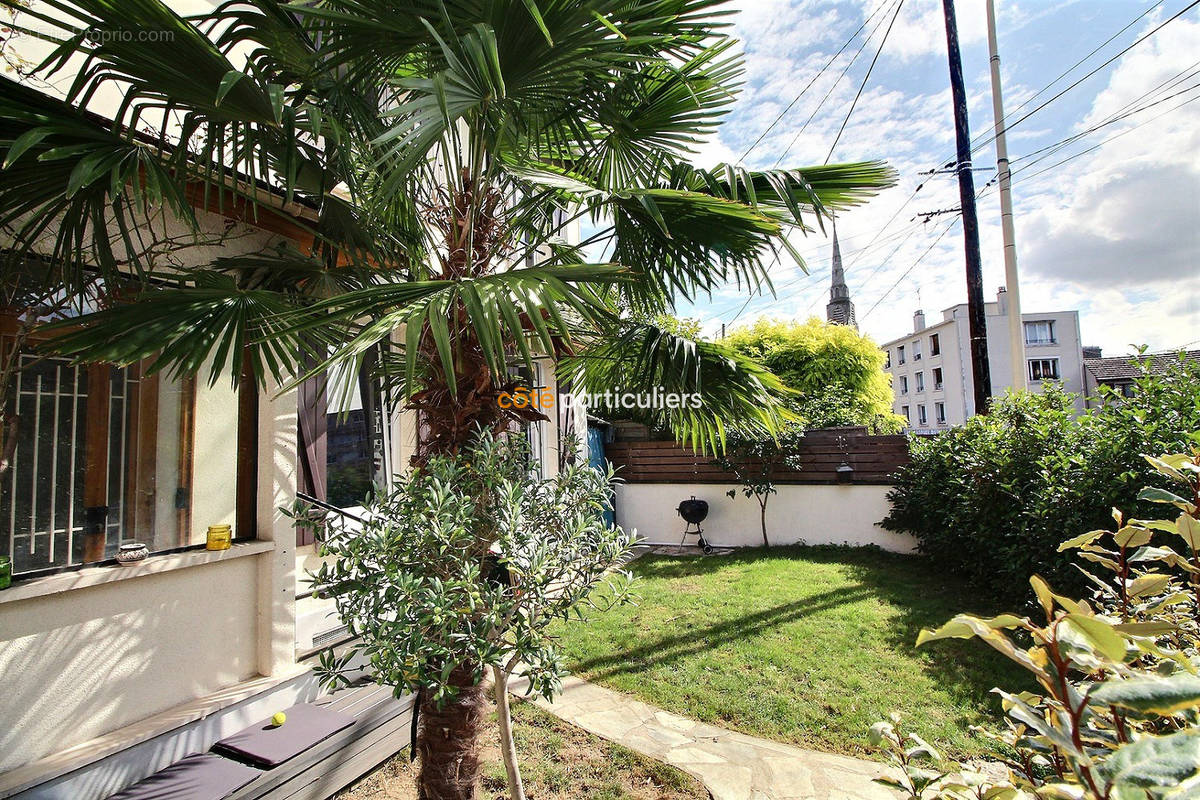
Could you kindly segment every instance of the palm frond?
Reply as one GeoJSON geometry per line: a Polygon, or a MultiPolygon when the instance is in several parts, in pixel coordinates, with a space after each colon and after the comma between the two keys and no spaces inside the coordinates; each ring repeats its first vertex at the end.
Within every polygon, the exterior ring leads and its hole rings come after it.
{"type": "Polygon", "coordinates": [[[615,322],[615,310],[601,289],[628,278],[623,268],[608,264],[577,264],[562,266],[536,266],[463,280],[439,280],[384,283],[335,296],[300,313],[292,331],[298,335],[325,329],[330,320],[362,320],[355,333],[332,350],[330,357],[307,371],[312,375],[338,363],[357,363],[363,355],[397,331],[404,331],[404,378],[407,386],[415,386],[418,374],[430,365],[421,362],[422,344],[431,345],[452,394],[459,378],[458,357],[464,348],[476,349],[493,374],[503,375],[514,358],[531,367],[537,352],[553,355],[571,347],[575,333],[581,326],[591,330],[615,322]]]}
{"type": "Polygon", "coordinates": [[[723,453],[727,426],[736,424],[745,429],[774,434],[782,423],[795,419],[784,403],[791,393],[772,372],[745,357],[712,342],[698,341],[671,333],[649,323],[627,324],[619,333],[591,344],[583,354],[565,360],[560,367],[561,374],[573,376],[578,387],[588,393],[602,395],[608,391],[650,395],[654,392],[699,398],[699,404],[637,410],[643,421],[670,429],[678,440],[702,452],[723,453]]]}

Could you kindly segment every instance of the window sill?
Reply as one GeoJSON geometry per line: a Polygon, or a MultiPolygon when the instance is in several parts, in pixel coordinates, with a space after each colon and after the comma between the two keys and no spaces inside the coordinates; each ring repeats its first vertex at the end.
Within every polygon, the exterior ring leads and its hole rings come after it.
{"type": "Polygon", "coordinates": [[[34,598],[53,595],[93,586],[150,575],[154,575],[206,564],[255,555],[274,550],[275,542],[254,540],[232,544],[228,550],[212,551],[202,549],[159,555],[150,555],[145,560],[128,565],[89,567],[78,570],[15,583],[8,589],[0,590],[0,604],[16,602],[34,598]]]}

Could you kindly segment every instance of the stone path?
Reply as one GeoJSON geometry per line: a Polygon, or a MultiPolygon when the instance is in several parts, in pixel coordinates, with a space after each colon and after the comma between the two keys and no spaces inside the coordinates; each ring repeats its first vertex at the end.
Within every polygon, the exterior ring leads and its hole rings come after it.
{"type": "MultiPolygon", "coordinates": [[[[887,767],[878,763],[802,749],[722,729],[655,708],[623,694],[571,677],[564,680],[564,690],[552,704],[538,698],[535,704],[578,727],[683,770],[703,781],[715,800],[895,800],[899,795],[871,781],[884,773],[887,767]]],[[[516,697],[525,694],[524,681],[515,678],[510,686],[516,697]]]]}

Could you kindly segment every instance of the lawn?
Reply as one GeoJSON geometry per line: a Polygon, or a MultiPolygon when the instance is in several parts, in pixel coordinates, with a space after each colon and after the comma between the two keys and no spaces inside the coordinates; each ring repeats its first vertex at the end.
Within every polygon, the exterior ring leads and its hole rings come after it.
{"type": "Polygon", "coordinates": [[[587,623],[567,622],[557,629],[569,669],[582,677],[698,720],[797,745],[849,755],[873,755],[866,738],[867,727],[894,709],[903,713],[907,727],[959,758],[980,755],[983,746],[968,733],[972,724],[995,724],[999,701],[990,688],[1033,688],[1020,669],[978,642],[938,642],[916,650],[914,643],[921,627],[936,626],[959,611],[994,613],[958,581],[931,571],[922,559],[867,549],[793,547],[752,550],[708,558],[648,556],[634,562],[636,604],[593,615],[587,623]]]}
{"type": "MultiPolygon", "coordinates": [[[[708,800],[710,794],[697,780],[677,769],[645,757],[574,727],[531,705],[515,702],[513,709],[515,738],[527,795],[538,800],[708,800]]],[[[339,795],[334,800],[416,800],[415,765],[409,763],[407,749],[339,795]]],[[[505,775],[498,747],[498,727],[492,714],[482,733],[484,770],[480,800],[504,800],[508,797],[505,775]]]]}

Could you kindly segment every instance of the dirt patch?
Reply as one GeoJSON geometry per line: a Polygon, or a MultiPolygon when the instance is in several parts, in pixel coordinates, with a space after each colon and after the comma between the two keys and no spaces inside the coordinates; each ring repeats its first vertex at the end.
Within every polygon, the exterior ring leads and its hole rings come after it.
{"type": "MultiPolygon", "coordinates": [[[[513,708],[516,742],[527,794],[530,800],[707,800],[709,793],[698,781],[681,771],[594,736],[530,705],[517,703],[513,708]]],[[[417,765],[410,763],[407,749],[337,796],[335,800],[416,800],[415,778],[417,765]]],[[[481,800],[508,800],[504,770],[498,745],[498,729],[494,715],[490,714],[482,736],[484,772],[481,800]]]]}

